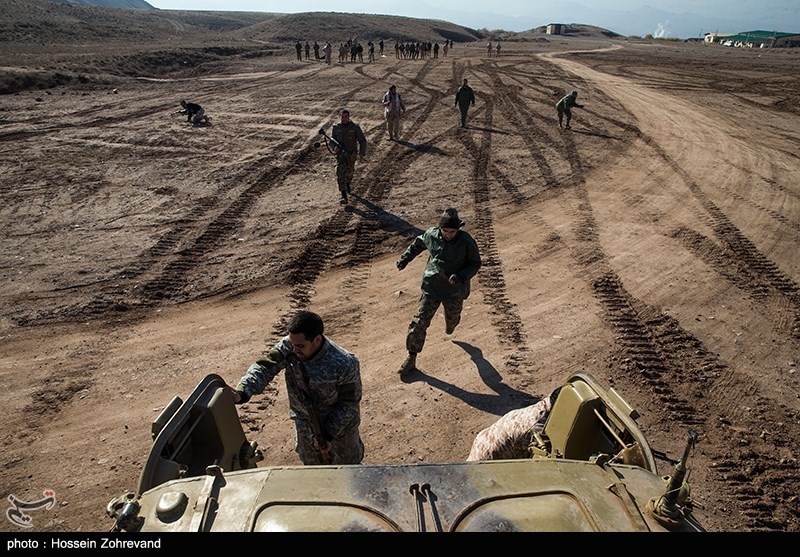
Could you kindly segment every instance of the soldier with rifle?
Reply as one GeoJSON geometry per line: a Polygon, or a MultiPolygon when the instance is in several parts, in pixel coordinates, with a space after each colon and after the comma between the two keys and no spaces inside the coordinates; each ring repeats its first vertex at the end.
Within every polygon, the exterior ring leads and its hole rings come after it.
{"type": "Polygon", "coordinates": [[[345,109],[340,112],[341,121],[333,126],[331,135],[335,142],[334,150],[337,157],[336,173],[338,186],[341,195],[340,204],[348,205],[348,196],[351,192],[351,183],[354,175],[356,159],[363,163],[366,152],[366,138],[360,126],[351,120],[349,110],[345,109]]]}
{"type": "Polygon", "coordinates": [[[247,403],[253,395],[263,393],[264,389],[281,370],[285,370],[285,379],[289,404],[289,414],[296,427],[295,449],[304,465],[340,464],[360,464],[364,454],[364,446],[360,434],[360,403],[362,396],[360,364],[356,356],[346,350],[324,335],[324,325],[320,316],[310,311],[300,311],[289,321],[288,334],[261,358],[251,365],[236,387],[231,389],[235,404],[247,403]]]}

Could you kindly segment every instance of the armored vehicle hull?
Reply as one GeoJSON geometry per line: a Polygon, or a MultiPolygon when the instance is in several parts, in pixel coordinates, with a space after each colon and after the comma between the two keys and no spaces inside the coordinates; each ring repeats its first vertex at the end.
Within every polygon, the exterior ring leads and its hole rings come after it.
{"type": "Polygon", "coordinates": [[[175,398],[153,425],[154,445],[141,476],[138,490],[112,500],[107,508],[117,530],[168,532],[211,531],[238,532],[258,531],[483,532],[703,531],[692,515],[687,486],[684,482],[686,454],[671,477],[659,477],[650,447],[635,422],[636,413],[615,391],[602,389],[589,374],[575,374],[561,387],[549,414],[530,445],[530,458],[426,464],[258,467],[260,452],[245,439],[233,401],[221,377],[207,376],[185,403],[175,398]]]}

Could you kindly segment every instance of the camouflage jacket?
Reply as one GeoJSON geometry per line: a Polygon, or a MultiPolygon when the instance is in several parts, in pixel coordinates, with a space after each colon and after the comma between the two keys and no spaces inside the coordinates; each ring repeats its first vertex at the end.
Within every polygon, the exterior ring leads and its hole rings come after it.
{"type": "Polygon", "coordinates": [[[441,300],[466,299],[470,293],[470,281],[477,273],[482,264],[477,244],[472,236],[467,232],[463,230],[458,231],[453,241],[449,242],[445,241],[438,227],[432,227],[416,238],[401,256],[399,262],[405,266],[418,255],[427,249],[429,253],[428,261],[423,272],[421,289],[425,294],[441,300]],[[449,277],[453,274],[457,274],[463,280],[459,283],[452,286],[449,282],[449,277]]]}
{"type": "Polygon", "coordinates": [[[343,146],[346,152],[351,155],[356,153],[357,149],[360,155],[366,155],[366,139],[359,125],[349,121],[346,125],[339,123],[334,125],[332,131],[332,136],[339,144],[343,146]]]}
{"type": "Polygon", "coordinates": [[[280,371],[284,369],[289,405],[289,413],[298,428],[311,428],[310,421],[313,408],[319,418],[326,439],[334,440],[359,427],[360,423],[360,403],[362,396],[362,384],[360,374],[360,364],[357,357],[326,337],[318,353],[311,360],[299,361],[294,354],[287,335],[261,358],[251,365],[236,388],[242,395],[242,403],[247,401],[254,394],[260,394],[280,371]]]}

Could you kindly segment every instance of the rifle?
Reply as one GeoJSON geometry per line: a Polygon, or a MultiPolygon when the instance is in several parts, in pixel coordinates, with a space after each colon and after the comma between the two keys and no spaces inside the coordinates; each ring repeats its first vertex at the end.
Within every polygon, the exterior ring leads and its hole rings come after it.
{"type": "MultiPolygon", "coordinates": [[[[332,154],[336,154],[331,145],[332,143],[334,147],[339,147],[344,153],[350,154],[346,148],[338,141],[334,138],[328,135],[323,127],[319,130],[319,134],[323,136],[326,148],[332,154]]],[[[315,141],[314,146],[319,147],[320,143],[315,141]]]]}
{"type": "MultiPolygon", "coordinates": [[[[299,360],[292,354],[284,354],[287,361],[287,370],[293,374],[295,382],[298,384],[297,394],[301,402],[308,410],[311,428],[318,445],[325,442],[323,429],[321,420],[308,391],[308,382],[306,377],[306,373],[299,360]]],[[[319,449],[322,459],[323,464],[331,464],[331,457],[329,451],[320,447],[319,449]]]]}

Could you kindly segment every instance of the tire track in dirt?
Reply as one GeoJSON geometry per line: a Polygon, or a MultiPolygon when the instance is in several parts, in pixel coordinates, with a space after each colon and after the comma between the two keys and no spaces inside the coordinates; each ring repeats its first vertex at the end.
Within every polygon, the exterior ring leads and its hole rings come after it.
{"type": "Polygon", "coordinates": [[[757,203],[741,195],[736,191],[722,185],[720,185],[719,190],[727,192],[728,196],[742,203],[746,204],[776,220],[782,225],[792,229],[800,233],[800,224],[793,222],[788,218],[780,213],[757,203]]]}
{"type": "MultiPolygon", "coordinates": [[[[721,417],[718,423],[706,420],[706,435],[720,435],[729,438],[730,451],[713,457],[712,469],[735,494],[751,530],[777,531],[800,530],[798,519],[800,508],[796,495],[800,490],[800,472],[795,458],[778,456],[785,453],[782,439],[800,439],[799,419],[787,409],[762,395],[757,387],[723,369],[717,376],[723,378],[710,388],[716,396],[708,400],[721,417]],[[783,434],[755,440],[747,433],[754,429],[772,432],[780,428],[783,434]],[[744,412],[737,400],[755,401],[754,408],[744,412]],[[740,449],[743,444],[748,448],[740,449]]],[[[697,232],[681,228],[670,234],[694,254],[734,284],[746,291],[764,306],[764,315],[771,316],[777,331],[796,337],[800,332],[799,304],[796,285],[780,273],[775,265],[761,254],[744,236],[684,173],[678,172],[711,216],[712,226],[717,236],[725,245],[721,248],[697,232]]]]}
{"type": "Polygon", "coordinates": [[[571,134],[564,134],[564,145],[571,168],[570,186],[577,205],[567,211],[574,211],[574,227],[577,243],[572,250],[575,261],[585,268],[592,279],[591,287],[603,310],[604,318],[612,327],[623,355],[618,363],[621,371],[625,371],[636,383],[643,382],[669,412],[672,419],[688,426],[703,423],[702,417],[676,388],[683,383],[704,381],[709,372],[720,368],[721,364],[699,341],[654,309],[633,297],[625,288],[620,278],[613,270],[604,252],[597,232],[598,228],[588,196],[580,155],[571,134]]]}
{"type": "MultiPolygon", "coordinates": [[[[701,414],[697,409],[689,408],[691,420],[681,419],[682,423],[698,425],[703,435],[727,438],[729,450],[725,454],[711,455],[712,468],[721,487],[713,492],[733,492],[751,530],[799,530],[797,493],[800,489],[800,474],[794,457],[776,457],[784,453],[782,439],[797,439],[800,433],[797,417],[781,405],[762,395],[756,385],[735,373],[672,320],[660,315],[653,309],[637,303],[652,317],[646,328],[659,345],[663,339],[674,339],[679,342],[669,342],[670,351],[659,355],[660,362],[676,364],[664,367],[669,376],[663,378],[669,392],[692,387],[698,377],[702,379],[701,389],[707,406],[701,414]],[[766,431],[765,422],[782,429],[780,436],[759,435],[757,443],[750,434],[743,440],[744,433],[754,430],[766,431]],[[755,411],[751,408],[743,409],[742,400],[754,401],[755,411]]],[[[647,145],[681,178],[709,216],[710,224],[715,233],[735,256],[736,261],[776,292],[794,291],[794,286],[781,275],[774,264],[761,254],[710,200],[691,178],[664,150],[655,140],[629,124],[616,121],[619,127],[633,132],[647,145]]],[[[572,138],[566,138],[570,153],[576,153],[572,138]]],[[[648,377],[642,376],[647,383],[655,386],[648,377]]],[[[664,393],[658,393],[660,400],[665,400],[664,393]]]]}
{"type": "MultiPolygon", "coordinates": [[[[760,180],[779,191],[784,195],[794,200],[800,199],[800,194],[780,183],[775,179],[769,176],[766,176],[758,172],[751,168],[747,168],[731,160],[726,160],[725,164],[746,174],[757,176],[760,180]]],[[[777,173],[773,163],[773,173],[777,173]]]]}
{"type": "Polygon", "coordinates": [[[800,339],[800,289],[797,284],[781,272],[777,265],[761,253],[758,249],[735,225],[716,204],[712,202],[699,185],[651,138],[636,128],[630,127],[636,129],[637,134],[683,181],[694,197],[708,213],[711,226],[719,240],[726,244],[730,252],[736,259],[736,264],[746,268],[775,293],[785,296],[791,309],[792,316],[789,320],[793,324],[790,334],[795,340],[800,339]]]}
{"type": "MultiPolygon", "coordinates": [[[[570,172],[565,184],[560,183],[552,171],[542,173],[548,189],[558,188],[575,197],[572,201],[563,195],[561,201],[567,215],[571,215],[576,243],[571,249],[575,261],[587,270],[595,296],[600,303],[605,319],[615,331],[622,355],[620,359],[624,369],[636,383],[644,382],[657,399],[668,408],[672,418],[686,425],[696,425],[703,421],[697,410],[692,408],[687,398],[676,391],[675,386],[685,382],[691,383],[722,367],[715,357],[699,341],[655,310],[630,295],[608,261],[597,233],[598,228],[585,185],[585,172],[581,157],[572,134],[561,134],[563,146],[554,145],[556,151],[565,150],[570,172]]],[[[506,90],[508,120],[519,125],[519,133],[526,137],[526,143],[530,145],[535,137],[541,143],[554,143],[547,135],[539,120],[524,114],[515,115],[526,105],[514,90],[506,90]]],[[[544,159],[540,167],[547,168],[544,152],[537,152],[535,158],[544,159]]]]}
{"type": "Polygon", "coordinates": [[[512,373],[518,372],[518,368],[528,362],[529,350],[522,320],[510,299],[503,270],[502,260],[495,237],[490,195],[491,190],[489,182],[494,104],[492,97],[487,96],[484,100],[485,105],[484,126],[487,130],[482,132],[480,144],[476,145],[471,135],[464,133],[458,133],[457,138],[464,146],[467,152],[474,155],[474,167],[472,174],[475,211],[475,238],[480,250],[482,262],[481,269],[477,276],[478,282],[482,287],[484,302],[491,308],[492,324],[496,329],[498,341],[511,351],[505,358],[506,369],[512,373]]]}
{"type": "MultiPolygon", "coordinates": [[[[258,169],[258,162],[253,162],[244,172],[252,171],[258,173],[254,178],[252,174],[244,181],[252,184],[231,201],[227,201],[221,194],[198,199],[185,217],[174,221],[172,227],[138,257],[135,262],[104,282],[110,285],[88,302],[54,311],[50,315],[38,314],[33,318],[19,317],[14,321],[19,325],[24,325],[33,320],[40,322],[93,318],[129,310],[132,306],[151,307],[167,300],[177,304],[190,298],[193,294],[186,278],[194,269],[202,265],[202,257],[211,252],[223,240],[235,231],[250,206],[267,190],[275,187],[291,173],[295,165],[302,165],[311,155],[313,147],[308,146],[296,152],[280,165],[266,170],[258,169]],[[136,291],[136,296],[120,294],[134,279],[145,276],[155,269],[157,275],[143,283],[136,291]],[[204,227],[198,231],[198,222],[209,221],[204,227]],[[216,217],[207,218],[218,211],[216,217]],[[220,210],[221,203],[228,204],[220,210]],[[179,252],[174,251],[184,245],[179,252]]],[[[220,188],[220,194],[229,190],[239,181],[234,179],[220,188]]],[[[209,296],[220,292],[205,292],[202,296],[209,296]]],[[[293,143],[294,139],[287,139],[286,143],[293,143]]]]}
{"type": "MultiPolygon", "coordinates": [[[[575,197],[574,202],[562,197],[565,213],[572,216],[577,245],[571,248],[574,260],[593,276],[591,286],[603,310],[605,319],[615,331],[622,355],[619,364],[637,383],[645,383],[647,387],[669,411],[672,418],[686,425],[702,424],[702,418],[683,395],[672,389],[677,377],[681,381],[700,381],[722,367],[715,357],[696,339],[646,305],[634,299],[624,288],[621,281],[608,263],[597,234],[597,226],[585,186],[585,173],[579,153],[571,136],[563,135],[565,145],[560,146],[547,136],[540,119],[532,116],[523,109],[526,105],[517,93],[517,88],[496,86],[503,93],[498,104],[504,109],[507,120],[515,125],[542,172],[545,190],[569,192],[575,197]],[[546,155],[539,145],[547,145],[556,151],[566,149],[571,170],[567,184],[562,184],[551,169],[546,155]],[[672,355],[684,355],[676,359],[672,355]]],[[[490,74],[488,81],[497,84],[502,82],[490,74]]]]}
{"type": "MultiPolygon", "coordinates": [[[[344,264],[352,270],[342,285],[343,299],[347,299],[353,294],[364,288],[369,277],[371,263],[376,255],[375,246],[380,244],[381,231],[385,223],[385,215],[380,206],[390,193],[392,177],[401,173],[424,153],[422,149],[407,150],[390,149],[381,159],[370,165],[354,184],[353,197],[360,200],[364,208],[353,232],[348,234],[347,229],[354,215],[352,210],[340,210],[332,217],[320,223],[312,240],[289,266],[292,270],[289,281],[293,286],[289,296],[289,310],[278,318],[272,329],[271,341],[275,341],[284,335],[289,321],[295,312],[308,306],[314,294],[313,286],[323,270],[329,266],[334,254],[342,251],[341,240],[351,239],[344,264]]],[[[414,121],[405,131],[409,138],[423,125],[438,102],[441,95],[434,90],[429,90],[430,98],[414,121]]],[[[362,310],[358,307],[352,308],[348,307],[341,310],[340,314],[347,315],[348,328],[352,331],[359,331],[362,310]]],[[[419,84],[432,67],[429,60],[421,68],[412,82],[419,84]]],[[[366,134],[383,133],[383,124],[378,124],[366,134]]]]}
{"type": "MultiPolygon", "coordinates": [[[[729,446],[736,447],[738,442],[727,430],[722,430],[712,417],[723,416],[744,396],[748,399],[763,400],[757,389],[738,379],[727,366],[700,341],[684,330],[679,323],[632,297],[624,288],[616,274],[609,270],[592,283],[597,297],[601,302],[605,317],[617,333],[622,354],[612,364],[636,383],[643,382],[666,408],[673,420],[696,429],[704,436],[724,436],[730,439],[729,446]],[[709,408],[695,408],[686,401],[709,389],[715,396],[705,398],[709,408]]],[[[752,529],[783,530],[791,523],[786,514],[785,495],[800,486],[800,477],[795,464],[774,458],[781,448],[765,444],[765,448],[731,452],[711,457],[720,471],[720,483],[726,486],[724,490],[734,492],[752,529]],[[761,473],[756,498],[752,492],[752,485],[739,475],[728,473],[733,469],[749,469],[761,473]],[[762,469],[760,462],[774,464],[770,469],[762,469]]],[[[763,407],[774,413],[770,423],[792,424],[788,439],[796,439],[800,433],[796,418],[775,412],[771,402],[764,400],[763,407]]],[[[608,266],[598,246],[592,266],[604,268],[608,266]]],[[[592,229],[593,218],[585,211],[578,219],[585,219],[585,229],[592,229]]],[[[751,415],[739,414],[739,419],[756,427],[751,415]]],[[[591,235],[584,235],[582,240],[594,244],[591,235]]]]}

